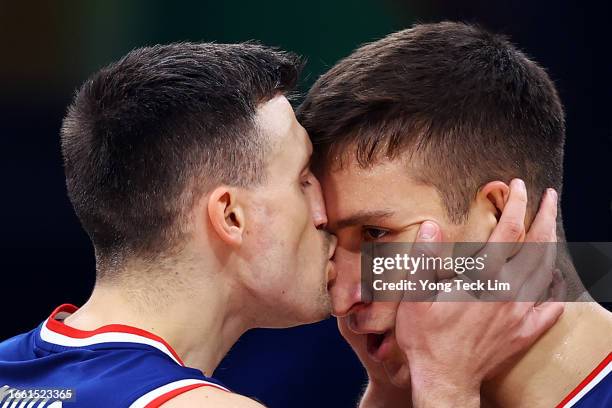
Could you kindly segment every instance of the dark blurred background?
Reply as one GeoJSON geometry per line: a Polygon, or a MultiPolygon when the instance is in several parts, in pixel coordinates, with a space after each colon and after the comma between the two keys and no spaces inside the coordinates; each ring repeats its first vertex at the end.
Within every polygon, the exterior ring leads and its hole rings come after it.
{"type": "MultiPolygon", "coordinates": [[[[58,137],[59,126],[73,92],[90,73],[138,46],[182,40],[232,42],[254,39],[302,54],[308,58],[302,92],[323,72],[357,46],[418,22],[431,22],[447,19],[475,22],[497,32],[508,34],[526,53],[545,66],[558,87],[567,112],[567,136],[565,186],[562,201],[567,236],[569,241],[612,241],[611,197],[612,127],[612,71],[609,21],[612,9],[609,4],[562,0],[554,1],[442,1],[353,0],[294,2],[278,1],[188,1],[114,0],[15,2],[0,0],[0,91],[1,189],[4,232],[1,247],[0,303],[5,319],[0,329],[0,340],[32,328],[45,318],[55,306],[65,302],[83,304],[92,287],[94,274],[93,251],[66,198],[58,137]]],[[[256,397],[271,407],[353,407],[365,382],[363,369],[338,334],[333,318],[318,324],[287,330],[256,330],[243,337],[217,371],[216,376],[237,391],[256,397]]]]}

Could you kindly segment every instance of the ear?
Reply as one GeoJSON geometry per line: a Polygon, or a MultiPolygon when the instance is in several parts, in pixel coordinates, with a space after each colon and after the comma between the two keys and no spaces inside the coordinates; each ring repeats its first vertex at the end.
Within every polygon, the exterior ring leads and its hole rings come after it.
{"type": "Polygon", "coordinates": [[[510,190],[508,185],[501,181],[492,181],[480,188],[477,194],[476,200],[479,204],[489,208],[495,212],[495,217],[498,221],[509,197],[510,190]]]}
{"type": "Polygon", "coordinates": [[[244,217],[244,211],[238,200],[240,190],[226,186],[220,186],[211,191],[208,201],[208,215],[213,229],[221,240],[231,246],[239,246],[242,242],[245,222],[244,217]]]}

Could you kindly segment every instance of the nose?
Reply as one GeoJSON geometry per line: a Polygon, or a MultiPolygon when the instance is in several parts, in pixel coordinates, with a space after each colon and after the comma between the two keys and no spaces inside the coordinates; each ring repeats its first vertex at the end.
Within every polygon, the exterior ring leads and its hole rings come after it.
{"type": "Polygon", "coordinates": [[[310,173],[308,177],[309,187],[305,190],[309,201],[311,211],[311,215],[316,228],[324,228],[328,221],[326,210],[320,183],[314,174],[310,173]]]}
{"type": "Polygon", "coordinates": [[[333,314],[339,317],[348,315],[364,305],[361,298],[361,282],[360,259],[360,253],[347,250],[341,246],[337,246],[334,258],[336,271],[336,276],[334,280],[330,285],[330,295],[332,300],[333,314]]]}

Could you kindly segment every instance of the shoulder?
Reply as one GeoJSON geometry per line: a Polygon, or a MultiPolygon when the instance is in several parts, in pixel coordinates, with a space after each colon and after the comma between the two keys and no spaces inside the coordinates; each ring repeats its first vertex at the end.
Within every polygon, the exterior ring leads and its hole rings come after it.
{"type": "Polygon", "coordinates": [[[258,402],[247,397],[212,387],[203,386],[190,390],[171,399],[160,406],[162,408],[191,408],[195,406],[204,406],[218,408],[264,408],[264,406],[258,402]]]}

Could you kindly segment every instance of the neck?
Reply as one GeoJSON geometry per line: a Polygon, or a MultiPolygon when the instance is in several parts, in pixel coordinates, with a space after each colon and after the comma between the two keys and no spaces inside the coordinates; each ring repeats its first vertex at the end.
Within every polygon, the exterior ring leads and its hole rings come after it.
{"type": "MultiPolygon", "coordinates": [[[[561,245],[557,257],[557,265],[563,273],[567,286],[566,298],[575,301],[565,303],[565,310],[559,319],[529,350],[507,365],[503,371],[492,380],[483,386],[483,397],[495,406],[526,406],[538,408],[556,406],[573,390],[605,359],[612,349],[612,341],[609,336],[612,331],[612,314],[590,298],[580,279],[567,248],[561,245]]],[[[557,226],[559,244],[566,241],[561,218],[557,226]]]]}
{"type": "Polygon", "coordinates": [[[148,270],[122,270],[120,275],[138,277],[138,279],[121,279],[110,282],[98,282],[89,300],[78,310],[63,322],[69,326],[82,330],[93,330],[101,326],[111,324],[122,324],[146,330],[162,338],[172,347],[187,366],[201,370],[206,375],[211,376],[221,360],[237,340],[248,328],[247,324],[236,311],[240,306],[234,300],[239,296],[232,296],[226,284],[214,279],[224,274],[217,272],[195,274],[192,272],[203,269],[185,267],[179,268],[175,266],[175,270],[154,271],[148,270]],[[163,276],[167,278],[155,278],[151,276],[163,276]],[[168,279],[169,275],[177,279],[168,279]]]}
{"type": "Polygon", "coordinates": [[[574,302],[566,304],[564,313],[556,324],[525,354],[512,366],[484,387],[484,395],[496,406],[517,406],[546,407],[555,406],[581,382],[612,350],[610,335],[612,331],[612,315],[595,302],[574,302]]]}

